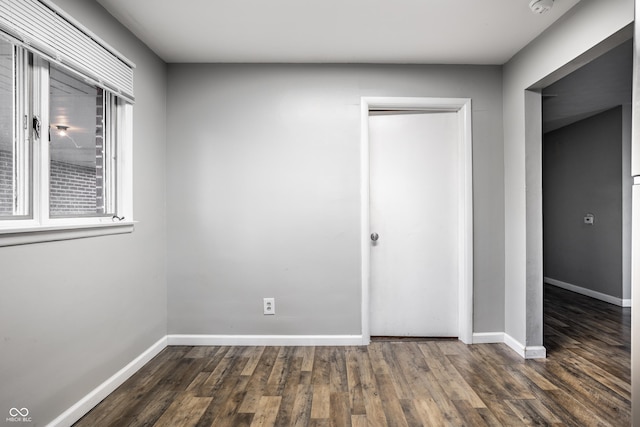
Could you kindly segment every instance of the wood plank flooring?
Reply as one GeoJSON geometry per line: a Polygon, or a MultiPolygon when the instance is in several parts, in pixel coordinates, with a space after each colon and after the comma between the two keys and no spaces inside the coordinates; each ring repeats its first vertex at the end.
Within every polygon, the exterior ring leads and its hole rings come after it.
{"type": "Polygon", "coordinates": [[[365,347],[168,347],[76,424],[80,427],[123,426],[397,426],[511,426],[529,425],[602,426],[630,426],[630,311],[553,287],[545,287],[545,343],[548,359],[525,361],[503,344],[464,345],[455,340],[377,341],[365,347]]]}

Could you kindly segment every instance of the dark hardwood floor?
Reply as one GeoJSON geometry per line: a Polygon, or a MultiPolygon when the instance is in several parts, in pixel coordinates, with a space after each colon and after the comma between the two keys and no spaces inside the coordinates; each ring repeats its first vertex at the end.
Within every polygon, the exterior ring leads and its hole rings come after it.
{"type": "Polygon", "coordinates": [[[366,347],[168,347],[78,422],[76,426],[309,426],[486,426],[555,425],[580,426],[630,426],[630,311],[553,287],[545,287],[545,343],[548,359],[525,361],[503,344],[466,345],[450,340],[399,341],[387,340],[374,342],[366,347]]]}

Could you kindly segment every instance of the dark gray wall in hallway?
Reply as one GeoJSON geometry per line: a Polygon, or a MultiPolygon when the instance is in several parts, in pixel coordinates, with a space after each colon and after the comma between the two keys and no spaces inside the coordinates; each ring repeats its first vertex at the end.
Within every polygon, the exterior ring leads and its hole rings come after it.
{"type": "Polygon", "coordinates": [[[623,218],[622,199],[623,131],[622,108],[618,107],[544,135],[543,150],[544,263],[546,277],[618,298],[623,298],[623,218]],[[583,217],[590,212],[596,217],[593,225],[584,224],[583,217]]]}

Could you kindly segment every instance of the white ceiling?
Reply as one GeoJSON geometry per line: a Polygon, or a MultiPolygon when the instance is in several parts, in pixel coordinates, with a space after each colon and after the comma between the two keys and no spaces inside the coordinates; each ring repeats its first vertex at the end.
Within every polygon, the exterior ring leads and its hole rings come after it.
{"type": "Polygon", "coordinates": [[[556,0],[552,10],[542,15],[532,13],[528,6],[529,0],[183,0],[98,0],[106,9],[168,63],[208,62],[364,63],[494,64],[503,64],[580,0],[556,0]]]}
{"type": "MultiPolygon", "coordinates": [[[[574,6],[580,0],[555,0],[553,8],[542,16],[531,12],[528,0],[183,0],[96,0],[168,63],[405,63],[428,64],[503,64],[574,6]]],[[[630,102],[631,44],[627,43],[545,90],[545,94],[555,95],[544,99],[544,131],[553,130],[617,105],[630,102]]]]}

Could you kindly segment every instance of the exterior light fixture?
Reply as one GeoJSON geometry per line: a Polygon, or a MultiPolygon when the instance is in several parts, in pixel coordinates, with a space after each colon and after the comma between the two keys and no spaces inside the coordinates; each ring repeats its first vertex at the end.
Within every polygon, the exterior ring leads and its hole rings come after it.
{"type": "Polygon", "coordinates": [[[67,135],[67,131],[69,127],[69,126],[60,125],[56,125],[56,127],[58,131],[59,136],[63,137],[67,135]]]}

